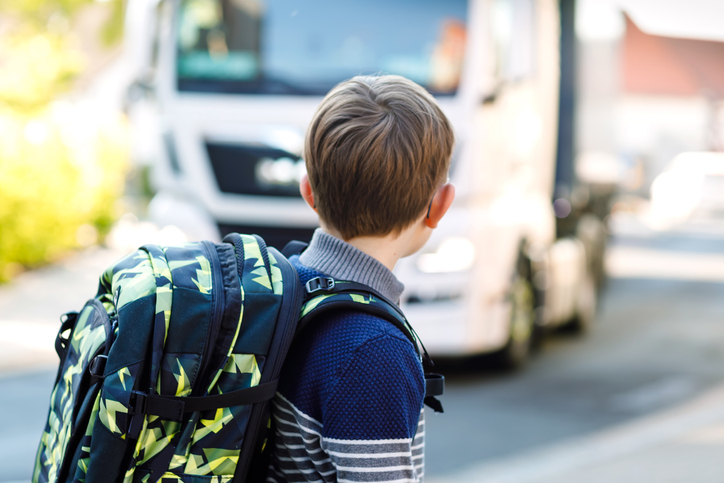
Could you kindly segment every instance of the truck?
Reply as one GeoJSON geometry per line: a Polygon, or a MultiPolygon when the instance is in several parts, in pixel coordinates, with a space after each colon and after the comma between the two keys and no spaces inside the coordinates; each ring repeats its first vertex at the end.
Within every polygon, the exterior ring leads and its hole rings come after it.
{"type": "Polygon", "coordinates": [[[449,176],[458,193],[452,207],[421,252],[400,261],[394,271],[406,287],[400,304],[432,355],[458,357],[489,354],[506,367],[521,367],[528,359],[538,333],[560,326],[586,331],[594,317],[601,278],[605,212],[590,207],[601,206],[575,179],[575,69],[574,0],[306,0],[129,0],[126,17],[126,51],[133,80],[126,96],[137,164],[147,166],[155,195],[149,205],[149,217],[162,226],[175,225],[191,238],[221,239],[228,232],[255,233],[279,249],[291,239],[309,240],[319,220],[300,197],[298,183],[305,170],[302,152],[306,127],[323,96],[337,83],[355,75],[398,74],[411,79],[431,92],[453,124],[457,140],[449,176]]]}

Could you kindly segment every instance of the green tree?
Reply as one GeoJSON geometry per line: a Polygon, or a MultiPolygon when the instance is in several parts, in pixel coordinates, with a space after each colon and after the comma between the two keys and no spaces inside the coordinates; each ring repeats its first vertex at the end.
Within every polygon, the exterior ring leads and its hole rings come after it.
{"type": "MultiPolygon", "coordinates": [[[[69,27],[72,21],[81,9],[93,4],[94,0],[0,0],[0,20],[4,20],[4,37],[0,49],[0,103],[15,109],[31,111],[44,106],[71,87],[76,76],[82,71],[84,64],[82,55],[77,47],[75,35],[69,27]]],[[[111,12],[101,34],[103,43],[109,47],[119,41],[122,35],[123,17],[123,0],[108,0],[107,4],[111,12]]]]}
{"type": "MultiPolygon", "coordinates": [[[[87,65],[71,25],[76,15],[93,4],[93,0],[0,0],[0,27],[4,33],[0,46],[0,283],[10,278],[18,271],[54,260],[68,251],[94,242],[109,229],[117,213],[117,202],[122,193],[127,156],[124,120],[118,116],[81,112],[71,102],[57,100],[73,87],[74,81],[87,65]]],[[[119,40],[122,29],[122,0],[109,0],[107,7],[112,11],[99,39],[109,45],[119,40]]]]}

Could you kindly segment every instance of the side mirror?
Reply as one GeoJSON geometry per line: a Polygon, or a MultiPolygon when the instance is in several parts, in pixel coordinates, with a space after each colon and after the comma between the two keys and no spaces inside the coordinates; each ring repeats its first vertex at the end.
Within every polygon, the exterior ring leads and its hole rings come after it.
{"type": "Polygon", "coordinates": [[[125,113],[132,105],[143,99],[146,99],[153,96],[155,89],[152,83],[145,79],[137,78],[127,86],[123,100],[123,109],[125,113]]]}
{"type": "Polygon", "coordinates": [[[503,83],[500,83],[494,87],[491,91],[483,95],[480,102],[481,105],[489,105],[494,104],[497,100],[502,90],[503,83]]]}
{"type": "Polygon", "coordinates": [[[481,104],[484,105],[488,105],[493,104],[497,101],[498,93],[495,91],[492,92],[487,94],[482,97],[481,104]]]}

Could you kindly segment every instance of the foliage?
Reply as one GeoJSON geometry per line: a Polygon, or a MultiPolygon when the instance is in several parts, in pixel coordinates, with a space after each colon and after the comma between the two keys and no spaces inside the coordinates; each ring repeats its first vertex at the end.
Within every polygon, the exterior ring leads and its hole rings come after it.
{"type": "Polygon", "coordinates": [[[114,0],[111,5],[112,11],[109,19],[106,23],[105,27],[102,32],[102,41],[107,45],[111,45],[122,39],[123,29],[123,17],[124,11],[123,6],[124,4],[122,0],[114,0]]]}
{"type": "MultiPolygon", "coordinates": [[[[60,31],[59,33],[68,35],[68,32],[63,32],[62,24],[73,18],[83,8],[98,2],[94,0],[0,0],[0,13],[4,12],[22,19],[24,23],[33,25],[38,30],[60,31]]],[[[121,39],[123,31],[123,14],[124,0],[104,0],[110,10],[110,14],[101,32],[101,40],[107,45],[112,45],[121,39]]]]}
{"type": "Polygon", "coordinates": [[[81,7],[93,2],[95,0],[2,0],[0,3],[0,9],[33,17],[42,18],[49,16],[58,11],[68,14],[73,14],[81,7]]]}
{"type": "MultiPolygon", "coordinates": [[[[72,21],[82,8],[94,4],[94,0],[0,0],[0,19],[5,20],[1,26],[3,41],[0,45],[0,103],[24,111],[36,109],[46,105],[53,99],[70,88],[76,75],[82,72],[84,60],[77,44],[78,40],[72,28],[72,21]]],[[[110,13],[100,34],[103,44],[111,45],[121,39],[123,22],[123,0],[109,0],[107,7],[110,13]]]]}
{"type": "Polygon", "coordinates": [[[0,81],[0,104],[21,112],[35,111],[44,107],[61,93],[69,89],[76,74],[80,72],[83,66],[83,59],[77,51],[68,48],[68,40],[48,33],[34,32],[31,28],[25,27],[5,35],[0,47],[0,58],[2,62],[0,81]]]}
{"type": "MultiPolygon", "coordinates": [[[[20,271],[56,259],[69,250],[94,243],[107,232],[117,215],[117,203],[123,191],[127,156],[124,120],[115,115],[103,114],[81,103],[58,100],[73,87],[74,79],[84,70],[85,62],[71,25],[75,15],[92,4],[94,0],[0,0],[0,29],[4,38],[0,45],[0,282],[7,280],[20,271]]],[[[110,0],[111,19],[101,34],[103,41],[111,42],[120,38],[123,0],[110,0]]]]}
{"type": "Polygon", "coordinates": [[[124,184],[126,150],[122,120],[111,119],[100,125],[80,119],[84,113],[72,114],[73,107],[60,103],[51,108],[41,117],[26,118],[7,111],[0,114],[0,281],[6,280],[23,267],[30,267],[53,260],[73,248],[93,243],[108,230],[117,216],[116,201],[121,194],[124,184]]]}

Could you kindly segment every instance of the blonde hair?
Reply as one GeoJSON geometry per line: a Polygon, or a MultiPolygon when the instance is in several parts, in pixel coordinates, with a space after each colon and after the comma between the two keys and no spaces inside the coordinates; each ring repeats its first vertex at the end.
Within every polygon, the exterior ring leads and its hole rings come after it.
{"type": "Polygon", "coordinates": [[[346,240],[360,236],[380,236],[401,232],[425,212],[436,190],[444,183],[449,169],[454,142],[454,134],[450,123],[432,96],[420,86],[402,76],[358,76],[337,85],[327,95],[319,106],[307,130],[304,156],[310,183],[320,218],[339,232],[346,240]]]}

